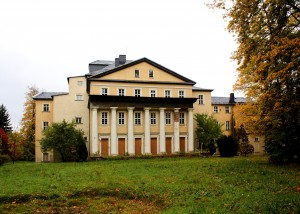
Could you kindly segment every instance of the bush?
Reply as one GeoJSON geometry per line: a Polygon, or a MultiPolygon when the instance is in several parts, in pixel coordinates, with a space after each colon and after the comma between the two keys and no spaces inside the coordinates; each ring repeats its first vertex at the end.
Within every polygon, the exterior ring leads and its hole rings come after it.
{"type": "Polygon", "coordinates": [[[217,144],[219,149],[220,155],[223,157],[230,157],[235,156],[237,155],[238,147],[238,140],[236,139],[232,136],[223,136],[217,140],[217,144]]]}
{"type": "Polygon", "coordinates": [[[239,146],[239,150],[240,154],[246,157],[247,156],[250,154],[253,154],[254,153],[254,149],[253,145],[252,145],[248,143],[241,143],[239,146]]]}
{"type": "Polygon", "coordinates": [[[11,160],[9,156],[7,155],[0,155],[0,166],[4,164],[5,163],[9,162],[11,160]]]}

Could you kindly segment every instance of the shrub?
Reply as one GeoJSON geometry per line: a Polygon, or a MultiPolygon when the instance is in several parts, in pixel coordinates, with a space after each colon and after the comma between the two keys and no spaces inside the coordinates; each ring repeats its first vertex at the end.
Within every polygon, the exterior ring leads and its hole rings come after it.
{"type": "Polygon", "coordinates": [[[252,145],[248,143],[241,143],[239,146],[239,150],[240,154],[246,157],[247,156],[250,154],[253,154],[254,153],[254,149],[253,145],[252,145]]]}
{"type": "Polygon", "coordinates": [[[5,163],[9,162],[11,160],[9,156],[7,155],[0,155],[0,166],[4,164],[5,163]]]}
{"type": "Polygon", "coordinates": [[[219,149],[220,155],[223,157],[230,157],[235,156],[237,155],[238,147],[238,140],[236,139],[232,136],[225,136],[225,135],[223,136],[217,140],[217,144],[219,149]]]}

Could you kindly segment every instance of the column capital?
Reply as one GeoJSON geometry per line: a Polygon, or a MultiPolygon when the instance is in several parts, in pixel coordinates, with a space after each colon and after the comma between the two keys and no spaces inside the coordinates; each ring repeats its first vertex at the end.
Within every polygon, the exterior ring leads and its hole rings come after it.
{"type": "Polygon", "coordinates": [[[151,107],[145,107],[144,110],[146,111],[151,109],[151,107]]]}
{"type": "Polygon", "coordinates": [[[134,110],[136,108],[134,107],[127,107],[128,110],[134,110]]]}
{"type": "Polygon", "coordinates": [[[195,109],[191,108],[188,108],[188,111],[193,111],[195,109]]]}
{"type": "Polygon", "coordinates": [[[174,108],[174,112],[179,112],[180,108],[174,108]]]}
{"type": "Polygon", "coordinates": [[[160,111],[162,111],[166,110],[166,108],[159,108],[160,111]]]}
{"type": "Polygon", "coordinates": [[[117,107],[111,107],[109,108],[113,110],[119,108],[117,107]]]}

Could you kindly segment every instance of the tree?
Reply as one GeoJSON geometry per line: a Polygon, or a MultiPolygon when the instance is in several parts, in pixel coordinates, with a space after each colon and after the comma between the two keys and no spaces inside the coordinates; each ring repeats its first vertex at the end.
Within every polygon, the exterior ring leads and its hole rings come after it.
{"type": "Polygon", "coordinates": [[[219,149],[220,155],[223,157],[229,157],[236,156],[238,151],[239,144],[238,143],[238,139],[237,139],[232,136],[226,136],[224,135],[217,140],[217,144],[219,149]]]}
{"type": "Polygon", "coordinates": [[[28,90],[25,94],[25,98],[26,100],[24,104],[24,111],[21,123],[21,127],[20,132],[23,138],[24,146],[24,158],[27,160],[34,160],[34,156],[35,150],[34,152],[35,146],[34,147],[35,135],[35,122],[36,114],[35,103],[32,97],[37,94],[39,93],[39,89],[34,86],[30,86],[29,85],[28,90]]]}
{"type": "Polygon", "coordinates": [[[9,154],[8,154],[10,158],[13,162],[13,163],[17,160],[23,159],[22,142],[22,135],[21,137],[20,133],[14,131],[9,134],[9,141],[8,139],[9,147],[9,154]]]}
{"type": "Polygon", "coordinates": [[[11,131],[12,129],[10,118],[9,114],[5,106],[3,105],[4,104],[0,105],[0,128],[1,128],[7,133],[11,131]]]}
{"type": "Polygon", "coordinates": [[[60,123],[53,123],[48,129],[43,132],[43,136],[40,143],[42,148],[43,152],[48,152],[46,151],[52,150],[59,153],[61,157],[63,162],[70,161],[85,161],[87,157],[87,149],[85,145],[84,134],[82,130],[76,130],[76,125],[74,121],[69,123],[64,120],[60,123]]]}
{"type": "Polygon", "coordinates": [[[215,139],[216,139],[222,135],[221,126],[213,116],[211,114],[210,116],[206,114],[195,114],[195,117],[194,115],[197,124],[196,131],[196,136],[199,142],[199,148],[202,148],[202,144],[204,149],[208,149],[211,147],[209,146],[213,146],[215,144],[211,141],[215,139]]]}
{"type": "Polygon", "coordinates": [[[299,131],[300,115],[299,111],[300,107],[300,0],[233,0],[229,1],[223,0],[214,0],[212,7],[226,10],[224,16],[228,21],[228,31],[235,35],[238,46],[232,57],[239,63],[237,69],[238,77],[234,87],[235,89],[244,92],[249,101],[249,108],[257,108],[253,111],[258,118],[254,125],[259,128],[265,135],[266,151],[271,161],[276,163],[293,162],[300,162],[300,156],[299,131]]]}
{"type": "Polygon", "coordinates": [[[8,136],[7,135],[3,129],[1,127],[0,130],[0,154],[5,154],[6,156],[9,152],[8,136]]]}

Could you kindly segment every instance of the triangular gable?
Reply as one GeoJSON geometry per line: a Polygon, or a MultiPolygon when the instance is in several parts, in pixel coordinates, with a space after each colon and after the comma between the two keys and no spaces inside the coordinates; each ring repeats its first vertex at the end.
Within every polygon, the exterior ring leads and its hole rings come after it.
{"type": "MultiPolygon", "coordinates": [[[[131,74],[131,79],[135,81],[140,81],[138,80],[140,79],[135,79],[133,75],[134,69],[138,67],[138,65],[141,65],[145,63],[149,64],[153,69],[155,73],[155,69],[166,73],[167,74],[172,76],[174,78],[170,78],[174,80],[176,79],[176,82],[181,82],[192,85],[196,84],[195,82],[171,70],[149,59],[145,58],[141,58],[141,59],[133,61],[127,64],[119,66],[110,70],[101,73],[93,76],[89,77],[90,80],[105,79],[109,79],[109,77],[113,77],[115,75],[110,75],[119,71],[123,71],[128,69],[128,68],[132,69],[130,71],[131,72],[129,75],[129,71],[127,74],[125,73],[123,74],[124,78],[127,75],[127,79],[131,74]]],[[[169,81],[169,78],[160,78],[160,81],[169,81]]],[[[154,75],[158,75],[156,74],[154,73],[154,75]]],[[[143,81],[141,78],[140,80],[143,81]]]]}

